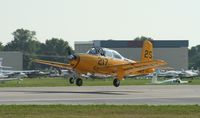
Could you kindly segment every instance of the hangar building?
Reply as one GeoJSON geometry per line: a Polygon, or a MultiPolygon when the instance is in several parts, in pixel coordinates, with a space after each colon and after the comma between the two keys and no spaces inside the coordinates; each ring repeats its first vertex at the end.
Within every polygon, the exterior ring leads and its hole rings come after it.
{"type": "Polygon", "coordinates": [[[0,58],[4,59],[2,61],[2,65],[4,66],[8,66],[13,68],[10,69],[15,70],[23,70],[23,53],[18,51],[0,51],[0,58]]]}
{"type": "MultiPolygon", "coordinates": [[[[177,70],[186,69],[188,69],[188,44],[189,44],[188,40],[154,40],[152,41],[154,48],[154,59],[160,59],[164,60],[169,64],[166,66],[171,67],[177,70]]],[[[122,55],[127,58],[139,61],[141,56],[141,50],[143,43],[142,41],[128,40],[96,40],[92,41],[79,41],[75,42],[75,52],[78,53],[84,53],[88,51],[91,47],[102,47],[109,48],[113,49],[117,51],[122,55]]]]}

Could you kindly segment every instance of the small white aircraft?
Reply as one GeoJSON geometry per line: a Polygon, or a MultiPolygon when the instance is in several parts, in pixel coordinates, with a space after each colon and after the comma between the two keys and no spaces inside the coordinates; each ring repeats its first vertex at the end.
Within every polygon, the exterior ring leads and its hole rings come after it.
{"type": "Polygon", "coordinates": [[[180,75],[180,77],[185,78],[191,78],[199,76],[198,75],[198,73],[193,71],[194,70],[187,70],[183,71],[180,75]]]}
{"type": "Polygon", "coordinates": [[[9,76],[7,76],[0,72],[0,78],[7,78],[9,76]]]}
{"type": "Polygon", "coordinates": [[[1,68],[0,72],[2,69],[11,69],[13,67],[3,66],[2,67],[3,58],[0,58],[0,70],[1,68]]]}
{"type": "Polygon", "coordinates": [[[25,74],[30,73],[37,71],[38,70],[21,70],[23,71],[19,70],[12,70],[11,71],[12,67],[6,66],[2,66],[3,58],[0,58],[0,78],[7,78],[5,77],[10,78],[24,78],[28,76],[25,74]]]}
{"type": "Polygon", "coordinates": [[[158,77],[163,77],[168,78],[179,77],[179,75],[183,72],[179,71],[176,71],[172,70],[163,72],[159,69],[157,69],[156,72],[158,77]]]}
{"type": "Polygon", "coordinates": [[[155,73],[154,72],[151,84],[184,84],[191,83],[191,81],[184,81],[179,78],[175,78],[175,77],[171,79],[160,81],[157,80],[157,74],[155,73]]]}
{"type": "Polygon", "coordinates": [[[18,84],[22,83],[20,82],[23,81],[22,77],[25,77],[25,74],[21,72],[17,72],[10,70],[3,70],[6,69],[10,69],[13,67],[3,66],[2,65],[3,58],[0,58],[0,83],[4,84],[5,82],[6,81],[17,80],[17,84],[18,84]]]}

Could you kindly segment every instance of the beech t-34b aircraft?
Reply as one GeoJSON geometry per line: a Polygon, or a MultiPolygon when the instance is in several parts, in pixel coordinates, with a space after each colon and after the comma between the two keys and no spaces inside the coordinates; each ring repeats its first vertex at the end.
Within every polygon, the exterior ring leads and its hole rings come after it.
{"type": "Polygon", "coordinates": [[[125,76],[132,75],[145,75],[154,72],[157,67],[161,66],[166,64],[166,62],[162,60],[153,60],[153,46],[151,42],[147,40],[143,42],[143,47],[141,56],[141,60],[142,61],[138,62],[122,57],[119,53],[114,50],[109,49],[105,48],[92,48],[85,54],[76,54],[70,55],[68,56],[69,64],[56,62],[34,59],[33,61],[37,63],[44,64],[60,68],[71,70],[73,76],[69,78],[69,82],[72,84],[75,82],[77,86],[82,86],[83,82],[81,78],[81,74],[85,74],[89,73],[93,74],[98,73],[96,74],[110,75],[116,78],[113,80],[113,84],[116,88],[120,85],[120,81],[124,79],[125,76]]]}

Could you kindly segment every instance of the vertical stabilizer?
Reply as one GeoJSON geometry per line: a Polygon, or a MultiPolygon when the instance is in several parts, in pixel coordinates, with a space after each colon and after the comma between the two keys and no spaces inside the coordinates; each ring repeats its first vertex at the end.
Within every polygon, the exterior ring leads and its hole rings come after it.
{"type": "Polygon", "coordinates": [[[156,74],[158,75],[162,74],[161,70],[160,69],[156,69],[156,74]]]}
{"type": "Polygon", "coordinates": [[[147,61],[151,61],[153,58],[153,46],[151,42],[147,40],[145,40],[143,44],[142,52],[141,59],[142,62],[147,61]]]}

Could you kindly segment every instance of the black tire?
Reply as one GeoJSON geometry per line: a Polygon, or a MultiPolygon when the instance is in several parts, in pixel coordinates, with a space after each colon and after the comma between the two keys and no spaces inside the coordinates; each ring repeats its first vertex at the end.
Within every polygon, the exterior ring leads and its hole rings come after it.
{"type": "Polygon", "coordinates": [[[72,84],[74,84],[74,78],[72,77],[69,78],[69,83],[72,84]]]}
{"type": "Polygon", "coordinates": [[[181,83],[180,80],[177,80],[177,83],[180,84],[181,83]]]}
{"type": "Polygon", "coordinates": [[[119,87],[120,83],[120,80],[116,79],[113,80],[113,84],[115,87],[119,87]]]}
{"type": "Polygon", "coordinates": [[[83,82],[83,80],[79,78],[77,79],[76,80],[76,85],[78,86],[82,86],[83,82]]]}

